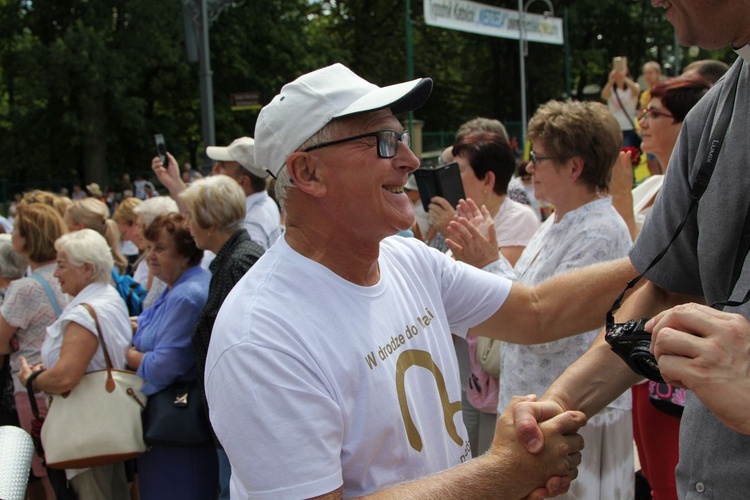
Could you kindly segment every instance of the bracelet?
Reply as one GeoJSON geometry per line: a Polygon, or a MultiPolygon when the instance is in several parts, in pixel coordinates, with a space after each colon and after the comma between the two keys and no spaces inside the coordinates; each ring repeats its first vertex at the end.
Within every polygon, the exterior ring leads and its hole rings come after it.
{"type": "Polygon", "coordinates": [[[40,370],[32,373],[27,379],[26,383],[27,391],[32,392],[36,394],[41,392],[41,390],[34,388],[34,382],[36,378],[37,377],[46,370],[44,369],[40,370]]]}

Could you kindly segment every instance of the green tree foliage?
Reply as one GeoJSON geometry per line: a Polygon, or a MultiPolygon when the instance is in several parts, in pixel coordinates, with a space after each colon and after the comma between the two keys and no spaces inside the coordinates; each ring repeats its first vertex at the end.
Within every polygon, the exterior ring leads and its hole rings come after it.
{"type": "MultiPolygon", "coordinates": [[[[95,181],[105,184],[125,172],[148,171],[153,152],[153,133],[163,133],[179,162],[196,162],[203,150],[198,65],[187,62],[180,0],[164,1],[140,0],[0,0],[0,131],[1,179],[13,183],[95,181]]],[[[217,143],[224,144],[241,135],[252,135],[258,111],[231,111],[229,96],[237,92],[260,91],[264,103],[278,92],[283,83],[317,67],[341,61],[366,78],[381,85],[402,81],[407,75],[405,0],[255,0],[232,3],[213,22],[210,33],[217,143]]],[[[429,131],[453,131],[465,120],[479,115],[520,122],[519,42],[426,26],[421,0],[411,0],[415,75],[434,78],[435,92],[426,106],[415,113],[429,131]]],[[[552,0],[557,18],[568,13],[573,98],[590,98],[583,92],[588,84],[603,85],[613,55],[628,55],[631,72],[637,76],[644,61],[657,59],[670,73],[694,59],[712,57],[731,62],[735,56],[730,50],[689,52],[685,49],[677,59],[673,29],[657,9],[639,1],[552,0]]],[[[564,47],[530,42],[526,62],[528,113],[549,99],[563,97],[566,88],[564,47]]],[[[486,4],[516,10],[517,0],[485,0],[486,4]]],[[[545,3],[533,1],[528,11],[541,14],[545,3]]]]}

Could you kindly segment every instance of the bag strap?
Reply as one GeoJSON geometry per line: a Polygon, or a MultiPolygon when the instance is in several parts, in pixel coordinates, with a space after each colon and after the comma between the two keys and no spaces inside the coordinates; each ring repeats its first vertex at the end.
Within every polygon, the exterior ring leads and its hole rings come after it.
{"type": "MultiPolygon", "coordinates": [[[[617,91],[617,86],[615,85],[612,90],[621,108],[630,121],[634,128],[634,132],[638,128],[636,123],[634,119],[627,110],[622,102],[620,97],[617,91]]],[[[626,85],[626,89],[630,92],[630,88],[626,85]]]]}
{"type": "Polygon", "coordinates": [[[62,312],[59,303],[56,298],[49,284],[39,273],[34,272],[31,277],[41,284],[44,289],[56,315],[59,317],[62,312]]]}
{"type": "Polygon", "coordinates": [[[99,321],[95,311],[91,305],[87,303],[80,304],[85,308],[94,319],[98,335],[97,336],[102,348],[108,374],[106,385],[106,388],[109,393],[115,390],[115,384],[112,374],[113,366],[101,329],[99,321]]]}
{"type": "Polygon", "coordinates": [[[40,419],[39,411],[35,394],[33,387],[33,383],[36,377],[46,370],[40,370],[30,374],[26,382],[26,386],[27,392],[30,402],[31,409],[34,416],[38,419],[40,419]]]}

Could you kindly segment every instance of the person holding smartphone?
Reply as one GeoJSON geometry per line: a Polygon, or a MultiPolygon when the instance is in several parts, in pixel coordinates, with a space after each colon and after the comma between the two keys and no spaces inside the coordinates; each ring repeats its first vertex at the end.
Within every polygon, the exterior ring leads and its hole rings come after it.
{"type": "Polygon", "coordinates": [[[609,74],[607,82],[601,92],[601,97],[607,104],[611,112],[619,124],[623,137],[623,147],[639,147],[640,139],[635,129],[635,117],[641,90],[639,85],[628,76],[627,59],[623,56],[616,56],[612,62],[612,68],[609,74]]]}

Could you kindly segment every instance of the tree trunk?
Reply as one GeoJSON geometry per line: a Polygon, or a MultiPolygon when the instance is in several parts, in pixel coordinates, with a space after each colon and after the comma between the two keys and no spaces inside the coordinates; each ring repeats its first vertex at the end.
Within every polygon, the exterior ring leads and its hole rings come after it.
{"type": "Polygon", "coordinates": [[[105,96],[100,92],[96,92],[85,105],[83,111],[83,121],[85,129],[83,160],[84,179],[86,183],[95,182],[99,184],[103,191],[109,182],[109,177],[107,159],[107,118],[105,106],[105,96]]]}

